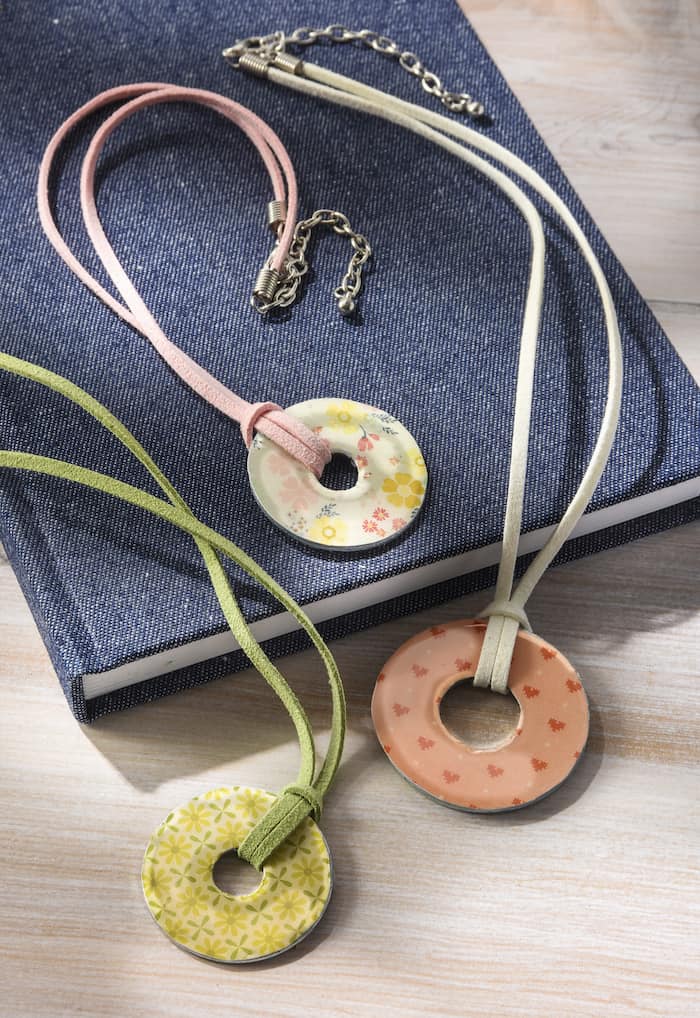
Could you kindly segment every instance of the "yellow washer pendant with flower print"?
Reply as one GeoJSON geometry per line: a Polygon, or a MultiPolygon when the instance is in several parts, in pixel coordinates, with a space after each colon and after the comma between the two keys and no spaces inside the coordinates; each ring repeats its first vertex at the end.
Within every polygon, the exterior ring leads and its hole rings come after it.
{"type": "Polygon", "coordinates": [[[257,961],[275,956],[296,945],[315,928],[326,908],[332,891],[332,869],[328,847],[318,825],[308,817],[264,864],[259,885],[251,894],[229,895],[215,885],[212,868],[223,853],[237,848],[275,800],[275,796],[259,789],[236,786],[212,790],[172,811],[154,833],[147,848],[142,869],[142,885],[148,908],[159,927],[181,948],[206,959],[231,964],[257,961]]]}
{"type": "Polygon", "coordinates": [[[323,398],[306,401],[287,408],[287,413],[297,417],[327,440],[332,452],[347,456],[357,469],[357,482],[348,489],[336,490],[323,486],[310,471],[270,440],[257,433],[249,451],[248,474],[254,496],[270,519],[291,535],[309,545],[323,549],[354,551],[387,542],[399,536],[416,518],[424,502],[427,483],[427,473],[422,454],[410,432],[394,417],[374,407],[349,400],[323,398]]]}

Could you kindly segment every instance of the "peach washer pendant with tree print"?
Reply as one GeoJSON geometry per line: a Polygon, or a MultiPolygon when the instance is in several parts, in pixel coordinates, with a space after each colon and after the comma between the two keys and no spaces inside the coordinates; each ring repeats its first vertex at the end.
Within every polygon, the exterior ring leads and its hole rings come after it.
{"type": "Polygon", "coordinates": [[[353,551],[383,544],[395,538],[408,527],[419,513],[424,501],[427,483],[427,473],[422,454],[411,434],[396,418],[371,406],[353,401],[333,398],[318,398],[294,405],[286,410],[328,441],[332,451],[347,456],[357,468],[357,481],[351,488],[338,490],[327,488],[304,466],[262,435],[256,435],[248,455],[248,474],[254,496],[269,518],[288,533],[309,545],[328,550],[353,551]]]}
{"type": "Polygon", "coordinates": [[[405,642],[386,663],[377,680],[372,701],[372,716],[377,736],[392,764],[415,786],[443,804],[467,811],[490,812],[509,810],[528,805],[552,792],[566,779],[576,765],[587,740],[589,724],[588,704],[581,682],[571,664],[541,638],[521,630],[516,640],[508,688],[520,705],[520,718],[515,733],[493,748],[474,750],[451,734],[440,719],[440,703],[444,695],[458,681],[473,674],[481,651],[486,625],[482,620],[465,620],[432,627],[405,642]]]}

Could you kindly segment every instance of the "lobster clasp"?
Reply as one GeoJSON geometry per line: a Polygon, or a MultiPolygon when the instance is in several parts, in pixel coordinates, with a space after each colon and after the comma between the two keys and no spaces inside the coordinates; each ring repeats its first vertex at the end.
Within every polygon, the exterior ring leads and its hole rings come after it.
{"type": "Polygon", "coordinates": [[[253,54],[263,59],[271,61],[275,53],[284,50],[285,37],[283,32],[280,31],[263,36],[253,36],[238,40],[231,46],[224,50],[222,55],[235,69],[240,66],[241,57],[245,54],[253,54]]]}

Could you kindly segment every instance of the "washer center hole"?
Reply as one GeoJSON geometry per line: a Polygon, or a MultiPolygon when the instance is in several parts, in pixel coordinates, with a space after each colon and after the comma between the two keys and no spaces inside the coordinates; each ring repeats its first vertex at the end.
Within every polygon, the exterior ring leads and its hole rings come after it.
{"type": "Polygon", "coordinates": [[[324,469],[319,482],[327,488],[333,490],[345,490],[353,488],[357,484],[358,474],[356,464],[347,454],[335,452],[324,469]]]}
{"type": "Polygon", "coordinates": [[[262,874],[249,864],[240,858],[234,848],[222,854],[216,862],[213,868],[213,877],[214,883],[218,889],[227,894],[235,896],[252,894],[262,882],[262,874]]]}
{"type": "Polygon", "coordinates": [[[440,702],[440,716],[443,723],[452,735],[474,749],[493,749],[508,742],[514,735],[520,719],[520,706],[510,691],[505,695],[473,686],[473,679],[460,679],[447,691],[440,702]]]}

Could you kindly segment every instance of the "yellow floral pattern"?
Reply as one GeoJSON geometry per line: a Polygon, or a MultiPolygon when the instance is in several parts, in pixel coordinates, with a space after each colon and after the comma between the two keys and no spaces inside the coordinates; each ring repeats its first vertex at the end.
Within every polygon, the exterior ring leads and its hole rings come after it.
{"type": "Polygon", "coordinates": [[[326,410],[326,414],[328,418],[330,427],[346,433],[353,433],[359,429],[363,414],[357,414],[358,408],[361,412],[361,406],[348,400],[337,403],[331,403],[326,410]]]}
{"type": "Polygon", "coordinates": [[[385,478],[381,489],[387,494],[387,499],[393,506],[411,509],[418,507],[423,499],[425,489],[423,484],[409,473],[399,471],[389,478],[385,478]]]}
{"type": "Polygon", "coordinates": [[[413,437],[396,418],[374,407],[348,399],[311,399],[286,410],[327,441],[332,452],[346,456],[357,469],[357,482],[349,488],[335,490],[324,486],[313,473],[268,439],[259,434],[253,440],[248,459],[248,473],[253,492],[259,504],[271,519],[289,533],[316,547],[354,550],[390,540],[410,524],[424,503],[428,477],[423,456],[413,437]]]}
{"type": "Polygon", "coordinates": [[[421,451],[417,446],[414,447],[408,451],[406,458],[410,471],[416,479],[424,483],[427,476],[427,471],[426,464],[421,451]]]}
{"type": "Polygon", "coordinates": [[[346,523],[339,517],[321,516],[314,521],[309,529],[308,535],[310,540],[319,543],[336,546],[346,544],[348,528],[346,523]]]}
{"type": "Polygon", "coordinates": [[[260,885],[249,895],[230,895],[215,886],[212,868],[222,854],[238,847],[276,797],[258,789],[237,786],[215,789],[193,799],[168,815],[149,841],[142,868],[142,885],[148,907],[161,929],[182,948],[209,959],[227,963],[248,962],[268,958],[291,947],[312,930],[324,912],[331,894],[331,865],[327,846],[318,826],[308,817],[264,865],[260,885]]]}

